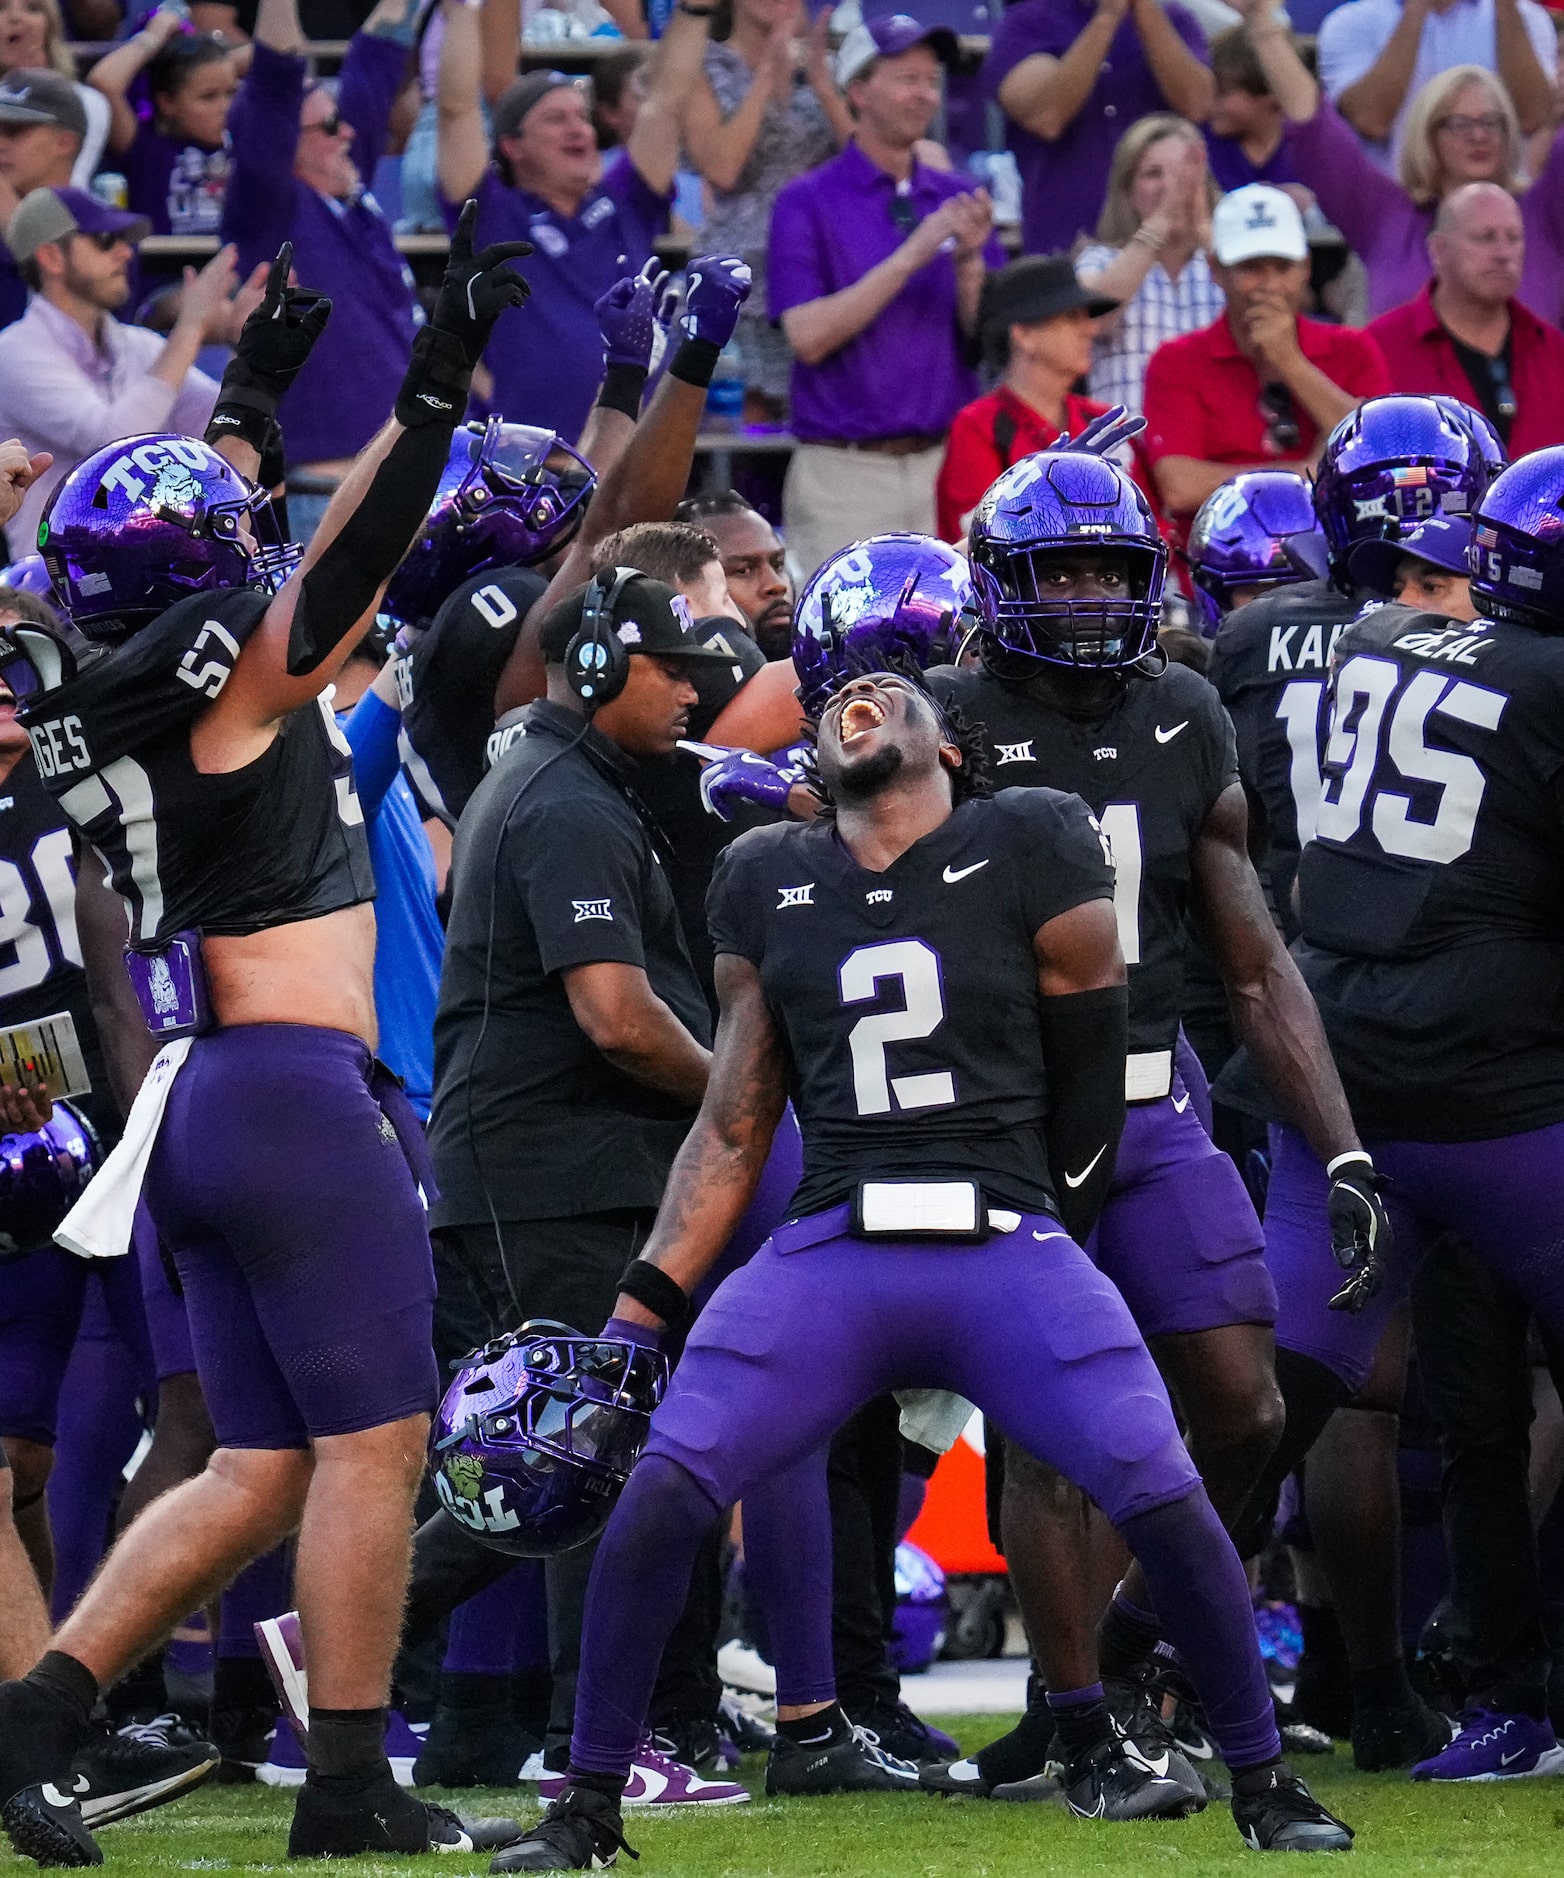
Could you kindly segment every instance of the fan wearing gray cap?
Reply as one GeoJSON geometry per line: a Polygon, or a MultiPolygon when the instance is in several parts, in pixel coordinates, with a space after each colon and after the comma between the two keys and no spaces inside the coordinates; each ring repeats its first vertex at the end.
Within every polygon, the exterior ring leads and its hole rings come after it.
{"type": "MultiPolygon", "coordinates": [[[[37,188],[69,186],[87,134],[87,119],[77,85],[52,70],[15,69],[0,80],[0,227],[9,220],[22,198],[37,188]]],[[[0,328],[21,317],[27,305],[27,288],[9,251],[0,250],[0,328]]]]}
{"type": "Polygon", "coordinates": [[[996,389],[964,407],[953,421],[936,488],[939,535],[945,540],[960,541],[983,494],[1002,471],[1022,457],[1047,448],[1064,432],[1075,435],[1109,408],[1073,391],[1091,364],[1094,322],[1119,304],[1080,286],[1068,255],[1026,257],[987,277],[979,303],[978,338],[986,366],[1002,374],[996,389]]]}
{"type": "Polygon", "coordinates": [[[218,386],[194,365],[202,344],[231,337],[255,299],[232,301],[236,277],[233,249],[223,248],[182,289],[180,310],[168,338],[112,317],[130,299],[129,265],[149,226],[145,219],[108,207],[83,190],[67,187],[36,189],[26,197],[7,223],[5,239],[33,295],[25,315],[0,333],[0,436],[18,435],[29,451],[50,451],[54,466],[34,483],[9,531],[13,549],[31,545],[39,517],[56,482],[85,457],[120,438],[168,430],[200,436],[211,414],[218,386]]]}
{"type": "Polygon", "coordinates": [[[881,533],[934,531],[934,487],[950,422],[979,389],[965,357],[987,268],[1003,265],[987,194],[959,175],[929,167],[917,155],[941,105],[941,69],[954,61],[957,43],[949,30],[898,13],[866,21],[849,33],[836,57],[836,77],[854,121],[853,137],[838,157],[783,187],[773,209],[768,260],[769,307],[793,349],[792,426],[797,443],[784,484],[783,509],[789,556],[802,578],[847,543],[881,533]]]}
{"type": "Polygon", "coordinates": [[[448,217],[468,196],[478,199],[478,240],[528,239],[535,248],[528,268],[532,291],[524,328],[502,317],[486,360],[493,379],[491,407],[507,419],[548,427],[572,441],[579,437],[603,374],[603,349],[593,305],[618,279],[642,267],[667,221],[678,160],[683,107],[700,76],[712,10],[707,0],[691,0],[675,8],[647,66],[647,90],[626,143],[605,165],[597,145],[588,97],[577,80],[556,71],[515,76],[519,0],[488,0],[478,12],[460,0],[445,0],[438,83],[437,183],[448,217]],[[492,145],[483,120],[483,97],[492,99],[492,145]]]}

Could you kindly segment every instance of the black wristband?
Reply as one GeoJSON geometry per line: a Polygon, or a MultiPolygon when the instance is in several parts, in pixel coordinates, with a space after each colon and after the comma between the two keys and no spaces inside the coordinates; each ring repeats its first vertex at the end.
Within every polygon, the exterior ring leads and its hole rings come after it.
{"type": "Polygon", "coordinates": [[[606,367],[603,383],[596,401],[599,406],[619,412],[634,420],[638,419],[648,374],[647,368],[626,363],[609,362],[606,367]]]}
{"type": "Polygon", "coordinates": [[[464,417],[472,374],[463,343],[453,335],[427,324],[415,335],[408,369],[394,407],[394,417],[404,428],[411,429],[439,423],[454,428],[464,417]]]}
{"type": "Polygon", "coordinates": [[[668,369],[669,375],[693,386],[704,389],[710,386],[722,348],[711,341],[695,338],[687,338],[682,340],[668,369]]]}
{"type": "Polygon", "coordinates": [[[205,442],[215,445],[226,438],[236,437],[256,450],[258,454],[264,455],[270,435],[276,428],[274,415],[248,403],[231,401],[222,397],[215,407],[204,435],[205,442]]]}
{"type": "Polygon", "coordinates": [[[633,1299],[658,1316],[669,1329],[677,1330],[683,1327],[689,1316],[689,1299],[679,1285],[660,1268],[643,1258],[636,1258],[631,1260],[619,1282],[618,1292],[633,1299]]]}

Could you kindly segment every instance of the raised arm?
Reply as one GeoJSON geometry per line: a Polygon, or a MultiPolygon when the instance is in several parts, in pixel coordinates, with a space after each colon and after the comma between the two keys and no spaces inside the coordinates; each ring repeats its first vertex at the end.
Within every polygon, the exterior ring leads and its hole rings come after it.
{"type": "Polygon", "coordinates": [[[1203,57],[1188,45],[1165,10],[1161,0],[1132,0],[1131,11],[1148,64],[1169,108],[1198,124],[1208,117],[1215,98],[1214,77],[1203,57]]]}
{"type": "Polygon", "coordinates": [[[709,81],[701,75],[691,87],[684,110],[683,135],[692,162],[703,178],[718,190],[733,190],[752,150],[767,113],[774,102],[785,107],[792,85],[793,21],[781,19],[769,33],[758,68],[743,101],[725,119],[709,81]]]}
{"type": "Polygon", "coordinates": [[[492,105],[517,76],[521,35],[520,0],[483,0],[479,10],[481,54],[481,80],[485,101],[492,105]]]}
{"type": "Polygon", "coordinates": [[[1052,142],[1062,136],[1079,113],[1095,85],[1109,47],[1130,6],[1130,0],[1097,0],[1097,10],[1062,56],[1036,53],[1023,59],[1007,73],[996,91],[999,104],[1012,120],[1041,139],[1052,142]]]}
{"type": "Polygon", "coordinates": [[[137,135],[139,120],[126,95],[138,76],[182,29],[183,21],[180,14],[160,8],[147,19],[140,30],[109,51],[93,65],[86,82],[105,97],[110,107],[111,119],[108,144],[116,154],[127,152],[137,135]]]}
{"type": "MultiPolygon", "coordinates": [[[[1403,0],[1395,27],[1379,55],[1361,75],[1334,92],[1337,110],[1363,137],[1379,143],[1387,139],[1406,100],[1417,61],[1423,29],[1432,8],[1431,0],[1403,0]]],[[[1331,73],[1331,40],[1341,36],[1342,28],[1324,27],[1320,34],[1322,77],[1327,86],[1334,89],[1331,73]]]]}
{"type": "Polygon", "coordinates": [[[338,81],[337,102],[341,118],[354,130],[353,159],[366,185],[370,184],[387,141],[391,115],[407,71],[409,55],[415,41],[420,0],[381,0],[350,42],[338,81]]]}
{"type": "MultiPolygon", "coordinates": [[[[742,956],[721,952],[715,960],[715,982],[720,1004],[720,1017],[702,1108],[670,1171],[658,1217],[641,1258],[660,1270],[688,1298],[722,1252],[757,1188],[787,1097],[790,1069],[789,1054],[766,1001],[757,967],[742,956]]],[[[620,1293],[613,1316],[633,1322],[656,1326],[664,1319],[631,1296],[620,1293]]]]}
{"type": "Polygon", "coordinates": [[[629,160],[649,188],[664,197],[672,191],[681,153],[681,131],[686,112],[695,93],[704,87],[702,68],[711,20],[675,7],[649,62],[646,93],[627,142],[629,160]]]}
{"type": "MultiPolygon", "coordinates": [[[[1495,0],[1496,58],[1498,75],[1510,92],[1524,133],[1529,135],[1553,123],[1555,115],[1553,73],[1540,59],[1518,0],[1495,0]]],[[[1555,68],[1557,55],[1556,42],[1553,48],[1555,68]]],[[[1549,40],[1554,37],[1549,26],[1549,40]]]]}
{"type": "Polygon", "coordinates": [[[1041,1003],[1041,1039],[1048,1084],[1049,1112],[1045,1134],[1060,1218],[1077,1243],[1083,1243],[1095,1222],[1110,1186],[1125,1113],[1125,1065],[1128,1031],[1128,991],[1112,900],[1087,901],[1048,921],[1033,938],[1041,1003]]]}
{"type": "Polygon", "coordinates": [[[436,90],[437,124],[437,181],[440,192],[449,203],[463,200],[476,190],[489,164],[489,149],[480,100],[483,71],[483,47],[479,14],[460,0],[442,0],[444,28],[436,90]]]}
{"type": "Polygon", "coordinates": [[[1320,104],[1320,87],[1299,56],[1288,25],[1279,14],[1274,0],[1236,0],[1237,8],[1244,16],[1246,34],[1270,89],[1289,124],[1305,124],[1315,116],[1320,104]]]}

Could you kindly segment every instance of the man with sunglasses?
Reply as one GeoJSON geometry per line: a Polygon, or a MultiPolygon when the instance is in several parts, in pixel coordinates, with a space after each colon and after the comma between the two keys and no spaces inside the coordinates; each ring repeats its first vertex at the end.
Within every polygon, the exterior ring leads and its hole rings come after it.
{"type": "Polygon", "coordinates": [[[233,251],[225,247],[183,289],[179,314],[167,338],[113,317],[130,297],[129,269],[136,247],[149,228],[146,220],[105,206],[85,191],[68,187],[36,189],[17,208],[5,231],[8,245],[33,293],[26,315],[0,333],[0,432],[19,436],[30,451],[49,451],[55,462],[32,486],[7,531],[15,554],[31,549],[40,515],[55,484],[86,455],[119,438],[171,427],[199,435],[211,413],[218,386],[194,365],[199,349],[211,339],[228,336],[234,314],[229,298],[235,282],[233,251]]]}
{"type": "Polygon", "coordinates": [[[1213,214],[1212,269],[1227,301],[1225,313],[1208,327],[1167,342],[1152,355],[1145,382],[1146,444],[1163,505],[1182,531],[1202,503],[1238,469],[1260,469],[1313,461],[1321,439],[1363,399],[1389,390],[1389,375],[1377,344],[1360,333],[1300,316],[1310,277],[1308,243],[1299,209],[1284,191],[1257,183],[1225,195],[1213,214]]]}
{"type": "Polygon", "coordinates": [[[1483,411],[1514,459],[1564,441],[1564,336],[1516,298],[1525,259],[1525,231],[1519,207],[1509,192],[1492,183],[1470,183],[1442,200],[1426,244],[1435,273],[1412,300],[1381,315],[1366,331],[1382,348],[1396,391],[1449,395],[1483,411]]]}
{"type": "Polygon", "coordinates": [[[1003,265],[1004,255],[992,235],[988,196],[959,175],[930,168],[917,155],[941,105],[940,67],[953,63],[957,46],[950,31],[898,14],[866,22],[848,36],[836,56],[835,73],[854,120],[853,139],[839,157],[784,187],[773,210],[768,266],[770,309],[797,355],[792,377],[793,429],[798,442],[783,489],[784,529],[790,557],[801,579],[849,542],[885,532],[935,532],[934,487],[950,422],[979,389],[966,360],[966,336],[974,331],[985,269],[1003,265]]]}

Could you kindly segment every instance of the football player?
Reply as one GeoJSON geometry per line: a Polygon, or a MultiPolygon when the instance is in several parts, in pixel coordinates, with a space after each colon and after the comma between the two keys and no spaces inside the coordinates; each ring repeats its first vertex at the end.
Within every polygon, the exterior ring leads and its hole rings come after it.
{"type": "MultiPolygon", "coordinates": [[[[1082,802],[1043,788],[989,796],[982,750],[912,679],[883,673],[854,678],[835,692],[818,725],[822,818],[749,832],[724,852],[710,898],[722,1015],[706,1100],[678,1158],[646,1252],[627,1268],[610,1333],[652,1338],[684,1324],[689,1298],[748,1202],[791,1087],[804,1139],[805,1172],[789,1219],[696,1320],[644,1451],[603,1537],[590,1586],[569,1785],[535,1828],[496,1862],[502,1872],[611,1865],[624,1843],[618,1800],[663,1641],[682,1604],[692,1556],[722,1508],[812,1449],[869,1397],[899,1385],[947,1388],[970,1398],[1091,1492],[1146,1566],[1234,1770],[1234,1815],[1248,1844],[1267,1849],[1345,1848],[1352,1837],[1283,1766],[1240,1566],[1179,1437],[1165,1388],[1119,1294],[1080,1249],[1105,1195],[1122,1120],[1127,1004],[1106,842],[1082,802]]],[[[1077,1743],[1066,1707],[1068,1802],[1089,1817],[1134,1798],[1144,1811],[1204,1804],[1091,1730],[1077,1743]]],[[[778,1708],[786,1754],[820,1764],[852,1747],[852,1729],[833,1700],[778,1708]]]]}
{"type": "Polygon", "coordinates": [[[782,660],[789,656],[793,620],[794,594],[786,563],[786,551],[771,524],[739,493],[730,489],[710,492],[686,499],[676,511],[677,519],[697,525],[712,535],[718,545],[729,592],[744,612],[752,634],[768,661],[782,660]]]}
{"type": "MultiPolygon", "coordinates": [[[[1229,1523],[1239,1514],[1281,1431],[1282,1407],[1273,1370],[1274,1293],[1256,1213],[1233,1162],[1210,1141],[1173,1059],[1182,1005],[1187,916],[1193,914],[1227,990],[1236,1028],[1301,1131],[1330,1168],[1340,1251],[1352,1257],[1353,1225],[1373,1209],[1371,1178],[1311,1000],[1272,924],[1247,849],[1247,818],[1229,721],[1208,683],[1155,650],[1167,554],[1143,495],[1116,462],[1080,449],[1039,453],[1012,467],[983,498],[969,532],[982,667],[931,672],[935,697],[984,726],[998,790],[1042,786],[1077,793],[1097,815],[1114,856],[1117,929],[1129,972],[1128,1119],[1089,1254],[1120,1291],[1179,1404],[1195,1460],[1217,1512],[1229,1523]]],[[[1007,1559],[1050,1692],[1098,1683],[1079,1505],[1028,1454],[1012,1426],[1006,1454],[1002,1521],[1007,1559]]],[[[1154,1606],[1139,1564],[1133,1562],[1102,1620],[1099,1657],[1116,1717],[1156,1753],[1171,1749],[1156,1706],[1136,1700],[1136,1685],[1172,1612],[1154,1606]]],[[[1054,1694],[982,1757],[924,1777],[941,1790],[1043,1798],[1043,1787],[1012,1790],[1043,1769],[1054,1694]]],[[[1109,1709],[1099,1700],[1095,1719],[1108,1739],[1109,1709]]],[[[1186,1761],[1177,1770],[1201,1790],[1186,1761]]]]}
{"type": "MultiPolygon", "coordinates": [[[[1357,1314],[1332,1313],[1316,1263],[1323,1181],[1316,1154],[1288,1127],[1277,1132],[1266,1218],[1269,1254],[1282,1302],[1276,1334],[1288,1408],[1287,1431],[1267,1470],[1269,1486],[1307,1453],[1333,1411],[1361,1388],[1383,1331],[1432,1236],[1451,1230],[1557,1334],[1564,1328],[1564,1264],[1558,1253],[1564,1198],[1564,1057],[1554,1013],[1564,964],[1559,942],[1564,651],[1556,634],[1564,588],[1554,523],[1564,484],[1564,450],[1548,449],[1504,470],[1477,504],[1470,564],[1474,623],[1388,606],[1365,614],[1337,643],[1319,809],[1299,873],[1300,966],[1317,999],[1357,1122],[1383,1173],[1396,1242],[1357,1314]]],[[[1538,1746],[1519,1725],[1502,1736],[1480,1718],[1451,1746],[1431,1737],[1422,1752],[1444,1763],[1436,1778],[1483,1772],[1485,1755],[1534,1772],[1538,1746]]],[[[1378,1670],[1386,1699],[1404,1703],[1400,1658],[1378,1670]]]]}
{"type": "Polygon", "coordinates": [[[78,669],[65,641],[21,627],[6,636],[7,677],[28,687],[27,719],[41,775],[77,829],[104,857],[130,920],[130,963],[149,1028],[173,1038],[144,1082],[132,1116],[143,1146],[93,1184],[99,1207],[74,1230],[106,1252],[124,1250],[138,1186],[181,1274],[197,1364],[220,1446],[202,1475],[164,1495],[127,1531],[39,1664],[21,1681],[0,1685],[0,1818],[16,1850],[46,1865],[99,1863],[69,1772],[98,1693],[255,1557],[297,1529],[300,1606],[312,1641],[309,1776],[299,1791],[289,1844],[296,1855],[502,1844],[511,1826],[471,1827],[400,1792],[381,1746],[389,1669],[401,1618],[411,1512],[437,1379],[429,1340],[433,1277],[419,1181],[427,1179],[416,1118],[374,1057],[372,876],[346,748],[321,695],[372,621],[382,588],[428,511],[489,330],[528,290],[507,264],[525,243],[472,251],[473,203],[457,226],[433,318],[418,334],[394,415],[345,477],[304,560],[258,541],[267,495],[235,467],[257,471],[281,399],[325,323],[330,303],[288,285],[285,249],[228,368],[207,443],[184,437],[133,438],[90,456],[57,486],[39,540],[69,619],[101,652],[78,669]]]}

